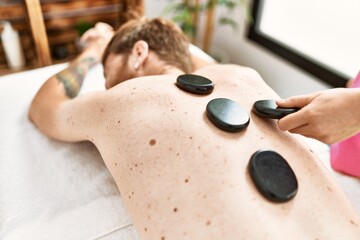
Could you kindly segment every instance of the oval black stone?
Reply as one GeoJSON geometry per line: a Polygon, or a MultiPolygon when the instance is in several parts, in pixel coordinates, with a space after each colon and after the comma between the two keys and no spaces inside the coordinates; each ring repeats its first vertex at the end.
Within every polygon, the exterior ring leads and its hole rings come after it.
{"type": "Polygon", "coordinates": [[[238,132],[242,130],[248,126],[250,119],[248,113],[237,103],[229,99],[223,98],[218,98],[210,101],[207,105],[206,110],[207,116],[212,123],[219,128],[225,131],[232,132],[238,132]]]}
{"type": "Polygon", "coordinates": [[[267,150],[265,151],[258,151],[252,155],[248,166],[250,175],[257,188],[262,195],[271,201],[278,202],[283,202],[288,201],[294,197],[297,193],[298,185],[296,177],[293,171],[285,159],[280,155],[273,151],[267,150]]]}
{"type": "Polygon", "coordinates": [[[207,78],[206,78],[202,76],[191,74],[186,74],[178,76],[176,84],[178,87],[187,92],[197,94],[209,94],[213,91],[214,87],[213,82],[207,78]]]}
{"type": "Polygon", "coordinates": [[[257,100],[253,105],[252,111],[257,115],[263,118],[279,119],[286,116],[287,115],[298,111],[300,109],[298,108],[282,108],[278,107],[275,100],[257,100]]]}

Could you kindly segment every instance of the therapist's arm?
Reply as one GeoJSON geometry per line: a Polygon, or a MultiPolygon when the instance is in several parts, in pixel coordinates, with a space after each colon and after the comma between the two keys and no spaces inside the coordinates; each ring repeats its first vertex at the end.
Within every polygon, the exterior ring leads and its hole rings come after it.
{"type": "Polygon", "coordinates": [[[327,90],[307,95],[297,96],[282,100],[277,101],[278,107],[298,107],[302,109],[279,120],[278,124],[281,130],[299,134],[316,139],[328,144],[338,142],[354,135],[360,131],[360,89],[358,88],[349,89],[341,88],[337,88],[335,89],[327,90]]]}

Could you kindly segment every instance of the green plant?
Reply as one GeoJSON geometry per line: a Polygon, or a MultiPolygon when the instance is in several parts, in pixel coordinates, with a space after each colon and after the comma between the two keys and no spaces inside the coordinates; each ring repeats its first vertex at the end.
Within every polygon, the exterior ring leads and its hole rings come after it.
{"type": "Polygon", "coordinates": [[[164,15],[171,15],[173,21],[177,23],[193,43],[197,43],[196,42],[199,26],[199,16],[205,13],[204,32],[202,48],[208,53],[210,48],[215,22],[215,11],[217,7],[221,7],[227,9],[226,14],[221,15],[217,20],[220,25],[226,25],[230,26],[234,29],[238,29],[238,22],[233,18],[234,16],[233,12],[236,8],[240,7],[244,7],[248,4],[246,0],[170,0],[171,2],[168,6],[164,11],[164,15]]]}
{"type": "Polygon", "coordinates": [[[88,29],[92,28],[94,24],[91,23],[85,20],[81,20],[76,23],[75,28],[77,32],[78,36],[82,36],[88,29]]]}

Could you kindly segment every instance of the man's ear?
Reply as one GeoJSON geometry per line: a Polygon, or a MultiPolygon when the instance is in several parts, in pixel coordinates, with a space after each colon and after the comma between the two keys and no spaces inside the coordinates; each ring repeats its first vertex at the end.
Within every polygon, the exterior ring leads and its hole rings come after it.
{"type": "Polygon", "coordinates": [[[138,70],[143,64],[147,58],[149,54],[149,46],[146,41],[140,40],[134,44],[131,55],[131,63],[130,63],[135,70],[138,70]]]}

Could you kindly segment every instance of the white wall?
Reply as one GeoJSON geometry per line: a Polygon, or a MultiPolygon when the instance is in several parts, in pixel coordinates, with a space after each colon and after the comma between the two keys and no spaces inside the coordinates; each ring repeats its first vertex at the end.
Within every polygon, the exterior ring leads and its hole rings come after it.
{"type": "MultiPolygon", "coordinates": [[[[234,63],[250,67],[256,69],[267,83],[282,97],[286,97],[294,95],[309,93],[315,91],[322,90],[330,88],[330,86],[295,66],[278,57],[272,53],[246,38],[246,34],[247,28],[244,22],[243,11],[238,9],[235,14],[240,23],[240,30],[236,32],[227,26],[217,26],[213,40],[213,44],[214,48],[222,49],[229,54],[230,61],[234,63]]],[[[160,16],[165,6],[171,2],[170,0],[145,0],[145,12],[148,17],[153,17],[160,16]]],[[[221,15],[221,10],[216,13],[221,15]]]]}
{"type": "Polygon", "coordinates": [[[152,18],[157,17],[161,15],[164,9],[169,3],[174,2],[170,0],[144,0],[145,10],[145,15],[148,17],[152,18]]]}

